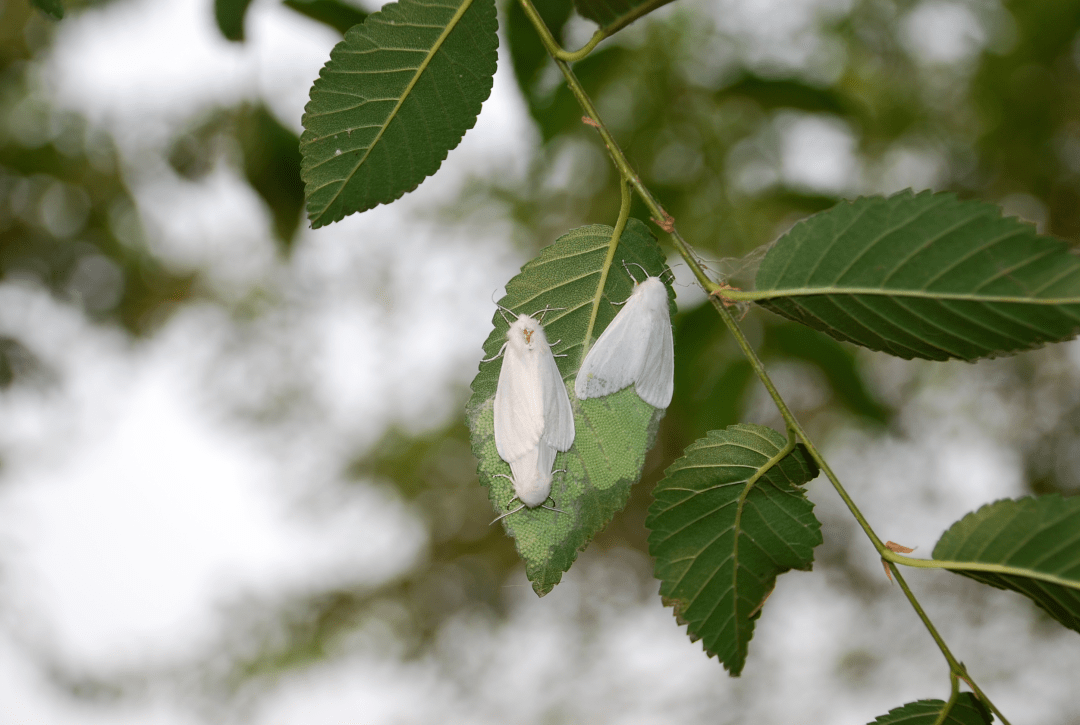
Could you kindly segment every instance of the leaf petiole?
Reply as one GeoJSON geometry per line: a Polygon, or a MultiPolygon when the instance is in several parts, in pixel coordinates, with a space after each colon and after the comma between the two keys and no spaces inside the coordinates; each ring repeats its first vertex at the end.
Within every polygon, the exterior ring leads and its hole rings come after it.
{"type": "Polygon", "coordinates": [[[609,272],[613,263],[618,244],[628,220],[632,197],[628,185],[620,180],[621,202],[619,215],[611,237],[607,254],[602,268],[597,290],[593,300],[591,312],[585,336],[580,359],[584,360],[591,346],[593,332],[600,305],[603,297],[609,272]]]}

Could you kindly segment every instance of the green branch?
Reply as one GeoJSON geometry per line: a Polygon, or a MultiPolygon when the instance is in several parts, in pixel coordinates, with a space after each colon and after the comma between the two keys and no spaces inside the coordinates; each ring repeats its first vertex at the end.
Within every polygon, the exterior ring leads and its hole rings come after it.
{"type": "Polygon", "coordinates": [[[575,62],[584,59],[599,43],[610,35],[603,29],[599,29],[582,48],[577,51],[566,51],[561,48],[553,55],[556,59],[568,62],[575,62]]]}
{"type": "Polygon", "coordinates": [[[1004,716],[982,691],[968,674],[965,667],[951,652],[902,576],[895,564],[889,562],[887,566],[913,608],[941,651],[949,665],[953,691],[953,697],[950,702],[955,700],[957,690],[956,679],[961,679],[971,687],[976,696],[994,712],[1004,725],[1011,725],[1004,716]]]}
{"type": "MultiPolygon", "coordinates": [[[[879,554],[885,559],[912,606],[949,664],[950,677],[959,677],[969,684],[980,699],[987,704],[1005,725],[1010,724],[967,675],[966,669],[953,655],[890,559],[893,554],[880,539],[794,416],[770,379],[762,363],[719,294],[735,299],[741,299],[709,278],[693,251],[676,229],[675,222],[644,185],[599,115],[594,105],[563,56],[567,55],[555,40],[529,0],[520,0],[524,10],[540,36],[543,44],[564,76],[568,86],[586,115],[582,120],[597,129],[620,175],[625,197],[626,184],[631,186],[653,215],[652,221],[668,233],[675,248],[694,274],[698,282],[709,294],[709,299],[738,344],[783,417],[789,432],[789,447],[801,442],[829,480],[879,554]]],[[[771,459],[755,476],[759,477],[775,463],[771,459]]]]}

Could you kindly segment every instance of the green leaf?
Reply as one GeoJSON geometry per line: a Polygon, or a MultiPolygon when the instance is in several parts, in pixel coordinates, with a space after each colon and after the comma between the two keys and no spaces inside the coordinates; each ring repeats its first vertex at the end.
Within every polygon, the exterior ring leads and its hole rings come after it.
{"type": "Polygon", "coordinates": [[[242,42],[244,38],[244,20],[251,0],[215,0],[214,5],[215,17],[219,30],[226,39],[236,42],[242,42]]]}
{"type": "Polygon", "coordinates": [[[352,28],[335,48],[312,88],[303,119],[301,148],[309,216],[313,229],[341,219],[347,215],[395,200],[433,174],[475,121],[482,104],[491,91],[498,47],[497,24],[494,0],[400,0],[367,17],[363,24],[352,28]]]}
{"type": "Polygon", "coordinates": [[[792,569],[811,570],[814,548],[822,542],[819,523],[800,486],[817,476],[818,468],[800,445],[749,486],[748,481],[788,444],[783,435],[762,425],[740,424],[707,434],[686,449],[685,454],[667,469],[665,478],[657,484],[646,522],[650,554],[656,558],[655,574],[661,581],[660,595],[672,606],[680,623],[686,623],[691,640],[701,639],[706,653],[719,658],[734,677],[743,669],[755,623],[778,575],[792,569]]]}
{"type": "MultiPolygon", "coordinates": [[[[631,486],[640,479],[646,452],[652,446],[663,410],[653,408],[638,398],[632,386],[609,396],[579,401],[573,394],[573,381],[581,362],[584,341],[613,229],[602,224],[573,229],[544,250],[507,284],[507,294],[499,303],[514,312],[532,314],[546,307],[552,309],[543,320],[546,335],[557,355],[556,361],[568,389],[575,416],[576,438],[570,451],[557,454],[553,470],[567,469],[553,476],[551,495],[561,514],[540,508],[526,509],[501,520],[526,565],[526,573],[540,597],[555,586],[585,546],[628,502],[631,486]]],[[[493,402],[502,363],[501,358],[481,363],[466,410],[473,451],[479,460],[478,473],[498,514],[504,513],[514,493],[510,482],[496,474],[510,475],[510,467],[497,454],[494,438],[493,402]]],[[[634,284],[622,269],[622,262],[641,264],[651,275],[658,276],[667,270],[662,252],[644,223],[631,218],[621,236],[615,259],[603,289],[592,337],[596,339],[618,311],[616,304],[628,299],[634,284]]],[[[484,344],[485,358],[496,358],[507,337],[508,326],[500,313],[493,317],[494,328],[484,344]]],[[[669,286],[669,298],[674,308],[674,294],[669,286]]]]}
{"type": "Polygon", "coordinates": [[[606,35],[610,35],[652,11],[672,1],[673,0],[575,0],[575,5],[582,16],[597,23],[606,35]]]}
{"type": "Polygon", "coordinates": [[[64,15],[64,8],[61,0],[31,0],[31,4],[36,7],[45,14],[55,20],[61,20],[64,15]]]}
{"type": "Polygon", "coordinates": [[[993,721],[993,717],[973,694],[964,692],[958,695],[944,720],[938,720],[948,703],[935,699],[918,701],[909,703],[875,719],[870,725],[990,725],[993,721]]]}
{"type": "Polygon", "coordinates": [[[969,514],[951,526],[935,545],[933,559],[960,564],[944,568],[998,588],[1013,590],[1027,596],[1052,617],[1070,629],[1080,632],[1080,497],[1063,498],[1056,495],[997,501],[969,514]]]}
{"type": "Polygon", "coordinates": [[[336,29],[343,35],[352,27],[361,23],[368,17],[368,13],[360,9],[339,0],[284,0],[283,4],[300,13],[312,19],[330,26],[336,29]]]}
{"type": "Polygon", "coordinates": [[[768,251],[758,271],[755,291],[741,295],[783,316],[842,339],[904,358],[972,360],[1034,348],[1046,343],[1067,340],[1080,331],[1080,258],[1061,240],[1037,235],[1033,227],[1014,218],[1002,218],[998,207],[978,201],[959,201],[953,193],[913,193],[908,190],[888,198],[871,197],[843,203],[798,223],[768,251]]]}

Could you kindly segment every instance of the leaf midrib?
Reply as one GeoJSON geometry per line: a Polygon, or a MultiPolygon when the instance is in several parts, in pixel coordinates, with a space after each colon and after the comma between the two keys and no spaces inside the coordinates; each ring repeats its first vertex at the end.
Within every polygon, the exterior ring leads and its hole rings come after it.
{"type": "Polygon", "coordinates": [[[856,296],[881,296],[926,299],[937,301],[964,301],[984,303],[1012,303],[1051,306],[1080,304],[1080,296],[1059,298],[1022,297],[999,295],[981,295],[969,293],[935,292],[921,290],[862,287],[802,287],[798,288],[757,290],[723,290],[721,296],[736,301],[750,301],[754,302],[776,298],[822,296],[827,295],[856,296]]]}
{"type": "MultiPolygon", "coordinates": [[[[419,66],[387,118],[381,126],[376,136],[368,146],[364,153],[349,172],[342,180],[338,189],[324,206],[324,212],[312,221],[316,221],[326,215],[341,195],[348,184],[378,144],[389,125],[396,117],[404,102],[408,98],[419,79],[426,70],[437,52],[473,2],[473,0],[464,0],[458,8],[419,66]]],[[[385,49],[380,45],[379,50],[385,49]]]]}
{"type": "Polygon", "coordinates": [[[915,568],[923,568],[946,569],[950,571],[963,572],[967,571],[994,574],[1001,576],[1036,580],[1058,585],[1070,589],[1080,590],[1080,580],[1071,580],[1046,572],[1024,567],[973,561],[959,561],[939,559],[923,559],[908,557],[889,552],[884,552],[882,557],[894,562],[915,568]]]}

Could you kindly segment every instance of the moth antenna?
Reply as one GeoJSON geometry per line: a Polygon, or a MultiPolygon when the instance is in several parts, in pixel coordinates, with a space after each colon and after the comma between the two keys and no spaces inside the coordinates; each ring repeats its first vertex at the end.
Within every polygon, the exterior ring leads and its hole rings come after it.
{"type": "Polygon", "coordinates": [[[515,314],[512,311],[504,307],[494,300],[494,290],[491,297],[492,304],[493,302],[503,315],[504,322],[505,321],[509,327],[511,322],[506,317],[506,313],[513,315],[515,314]]]}
{"type": "MultiPolygon", "coordinates": [[[[630,277],[634,280],[635,284],[640,284],[637,280],[629,271],[628,264],[625,259],[624,258],[623,263],[624,269],[630,277]]],[[[643,266],[639,264],[634,262],[630,262],[629,264],[635,266],[639,267],[644,274],[647,279],[650,276],[647,270],[643,266]]]]}
{"type": "Polygon", "coordinates": [[[567,512],[561,510],[553,507],[550,507],[542,505],[541,508],[547,510],[566,514],[567,512]]]}
{"type": "MultiPolygon", "coordinates": [[[[500,357],[503,353],[508,343],[504,342],[499,351],[494,357],[483,359],[479,362],[489,362],[494,360],[500,357]]],[[[496,475],[502,475],[501,473],[496,475]]]]}
{"type": "Polygon", "coordinates": [[[564,310],[567,308],[554,308],[546,307],[533,313],[534,317],[538,315],[540,316],[538,321],[543,325],[543,318],[547,312],[554,311],[564,310]]]}

